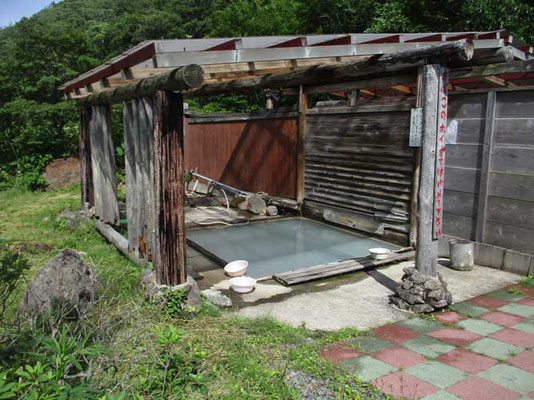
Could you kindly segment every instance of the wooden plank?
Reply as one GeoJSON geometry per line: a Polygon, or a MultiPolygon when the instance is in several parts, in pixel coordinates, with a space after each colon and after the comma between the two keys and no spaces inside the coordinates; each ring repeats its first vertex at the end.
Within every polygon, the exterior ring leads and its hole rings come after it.
{"type": "Polygon", "coordinates": [[[92,108],[80,106],[79,109],[79,153],[80,165],[81,187],[81,200],[82,208],[86,210],[94,206],[94,185],[92,171],[91,141],[90,136],[89,127],[91,119],[92,108]]]}
{"type": "Polygon", "coordinates": [[[412,250],[404,253],[395,254],[384,260],[374,260],[367,257],[363,258],[340,261],[297,270],[274,275],[273,279],[287,286],[329,277],[365,269],[373,268],[391,263],[400,262],[411,258],[416,254],[412,250]]]}
{"type": "Polygon", "coordinates": [[[483,152],[483,146],[478,144],[459,144],[455,145],[447,145],[447,167],[458,167],[472,169],[478,169],[482,166],[483,152]]]}
{"type": "Polygon", "coordinates": [[[479,170],[451,167],[445,167],[445,190],[451,190],[469,193],[478,193],[479,186],[480,172],[479,170]]]}
{"type": "Polygon", "coordinates": [[[458,237],[463,239],[474,240],[475,236],[476,224],[476,220],[472,218],[446,213],[444,215],[444,225],[443,230],[444,234],[458,237]]]}
{"type": "Polygon", "coordinates": [[[487,210],[487,219],[494,222],[526,228],[534,229],[534,198],[529,201],[517,200],[513,199],[489,196],[487,210]]]}
{"type": "Polygon", "coordinates": [[[441,65],[432,64],[423,66],[423,125],[421,153],[422,153],[421,165],[420,186],[418,196],[418,220],[416,256],[416,268],[426,276],[437,277],[437,263],[438,241],[433,239],[434,182],[435,178],[437,127],[439,92],[439,78],[441,71],[441,65]]]}
{"type": "Polygon", "coordinates": [[[297,158],[296,171],[297,175],[296,182],[296,199],[299,203],[303,201],[305,193],[305,178],[304,174],[305,166],[305,152],[307,128],[306,125],[306,111],[308,107],[308,96],[304,91],[304,87],[300,85],[299,92],[299,120],[298,131],[297,154],[297,158]]]}
{"type": "Polygon", "coordinates": [[[415,74],[411,73],[412,74],[399,74],[388,77],[384,77],[362,81],[358,81],[342,83],[313,86],[309,86],[305,88],[306,93],[325,93],[341,91],[347,92],[348,91],[354,91],[360,89],[368,89],[392,87],[396,85],[403,85],[415,82],[416,78],[415,74]]]}
{"type": "Polygon", "coordinates": [[[469,93],[467,94],[459,94],[451,95],[449,104],[448,119],[471,118],[485,119],[487,98],[486,93],[481,93],[473,94],[469,93]]]}
{"type": "MultiPolygon", "coordinates": [[[[414,151],[413,160],[413,168],[411,201],[410,220],[410,226],[409,241],[411,246],[415,248],[417,241],[418,211],[418,200],[420,180],[421,154],[421,147],[416,147],[414,151]]],[[[419,67],[417,72],[416,91],[416,100],[415,107],[421,110],[423,103],[423,67],[419,67]]],[[[413,129],[411,125],[409,129],[413,129]]]]}
{"type": "Polygon", "coordinates": [[[138,152],[141,156],[142,162],[140,165],[142,178],[142,186],[141,186],[143,201],[142,205],[143,209],[142,213],[143,217],[142,224],[140,225],[142,237],[146,247],[145,252],[141,254],[148,260],[152,259],[156,251],[155,244],[155,215],[154,172],[154,118],[153,99],[148,97],[143,97],[137,100],[139,112],[139,119],[138,152]]]}
{"type": "Polygon", "coordinates": [[[139,243],[140,231],[139,226],[140,214],[140,210],[142,199],[138,192],[141,185],[138,181],[138,174],[137,167],[138,163],[137,156],[138,139],[137,120],[137,111],[135,105],[135,101],[124,103],[123,108],[123,121],[125,144],[125,163],[126,185],[126,212],[128,223],[128,252],[139,257],[139,243]]]}
{"type": "Polygon", "coordinates": [[[485,122],[484,136],[480,172],[480,177],[478,193],[478,201],[476,221],[477,221],[475,236],[476,242],[485,242],[484,237],[485,233],[486,215],[488,196],[488,191],[490,172],[492,167],[491,162],[493,143],[495,110],[496,108],[496,93],[491,91],[487,95],[487,100],[485,122]]]}
{"type": "MultiPolygon", "coordinates": [[[[451,120],[456,120],[458,124],[457,139],[456,144],[481,144],[483,141],[483,136],[485,123],[485,119],[471,118],[467,119],[463,118],[449,118],[449,124],[451,120]]],[[[455,145],[449,144],[447,147],[447,152],[449,152],[449,149],[455,145]]]]}
{"type": "MultiPolygon", "coordinates": [[[[534,146],[534,118],[497,118],[494,123],[494,142],[497,144],[521,145],[534,146]]],[[[534,107],[534,102],[531,106],[534,107]]]]}
{"type": "Polygon", "coordinates": [[[165,91],[157,91],[154,97],[154,152],[155,222],[155,250],[153,258],[158,284],[177,285],[186,281],[185,228],[184,203],[185,202],[183,136],[183,95],[165,91]]]}
{"type": "Polygon", "coordinates": [[[115,151],[112,140],[111,109],[107,106],[94,106],[91,113],[91,119],[89,124],[89,128],[91,151],[91,160],[94,190],[95,215],[104,222],[118,224],[119,220],[119,214],[117,196],[117,189],[115,165],[115,151]]]}
{"type": "Polygon", "coordinates": [[[528,201],[532,201],[534,198],[534,175],[526,175],[509,173],[493,172],[491,173],[490,182],[489,195],[492,196],[528,201]]]}
{"type": "Polygon", "coordinates": [[[495,145],[493,149],[491,157],[492,157],[491,170],[494,172],[505,172],[523,174],[532,174],[534,171],[534,148],[523,147],[519,146],[511,146],[495,145]]]}
{"type": "Polygon", "coordinates": [[[534,254],[534,240],[531,239],[534,237],[534,230],[490,221],[488,221],[486,227],[486,242],[498,246],[529,254],[534,254]]]}
{"type": "Polygon", "coordinates": [[[378,112],[381,113],[385,112],[402,111],[410,111],[414,104],[413,102],[407,101],[391,103],[386,104],[376,105],[362,105],[358,107],[326,107],[307,109],[307,115],[326,114],[338,114],[355,113],[353,114],[362,113],[378,112]]]}
{"type": "MultiPolygon", "coordinates": [[[[499,94],[499,100],[497,105],[495,114],[497,118],[534,118],[534,90],[529,91],[516,91],[504,92],[499,94]]],[[[534,68],[534,61],[531,62],[534,68]]]]}
{"type": "Polygon", "coordinates": [[[478,201],[478,195],[470,193],[458,192],[456,191],[446,190],[444,200],[444,210],[446,213],[473,218],[476,214],[477,205],[478,201]]]}

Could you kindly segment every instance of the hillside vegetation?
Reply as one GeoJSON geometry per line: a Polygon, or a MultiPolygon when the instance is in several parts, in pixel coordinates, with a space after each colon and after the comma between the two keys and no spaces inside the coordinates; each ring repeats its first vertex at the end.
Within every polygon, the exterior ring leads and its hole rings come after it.
{"type": "MultiPolygon", "coordinates": [[[[50,158],[76,154],[78,132],[75,102],[65,102],[56,88],[62,83],[100,64],[143,40],[165,38],[189,38],[311,33],[447,31],[486,30],[506,27],[530,43],[534,43],[534,5],[528,0],[222,0],[66,0],[53,4],[31,17],[0,30],[0,157],[0,190],[14,184],[36,188],[41,184],[37,173],[50,158]]],[[[212,111],[222,108],[229,110],[250,109],[261,95],[244,97],[231,95],[199,104],[212,111]]]]}

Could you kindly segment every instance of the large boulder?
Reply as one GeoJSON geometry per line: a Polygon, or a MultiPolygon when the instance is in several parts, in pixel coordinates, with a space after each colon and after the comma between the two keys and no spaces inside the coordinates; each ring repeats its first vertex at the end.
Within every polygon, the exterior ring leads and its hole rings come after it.
{"type": "Polygon", "coordinates": [[[28,286],[23,302],[23,307],[30,315],[35,316],[39,315],[46,311],[58,309],[79,314],[83,313],[92,302],[94,298],[95,280],[93,272],[89,265],[82,260],[79,253],[73,250],[68,249],[63,251],[53,258],[41,269],[33,280],[28,286]]]}

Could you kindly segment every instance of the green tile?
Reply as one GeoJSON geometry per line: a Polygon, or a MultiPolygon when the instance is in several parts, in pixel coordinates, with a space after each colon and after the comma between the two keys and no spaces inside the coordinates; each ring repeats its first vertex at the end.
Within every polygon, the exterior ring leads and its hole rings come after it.
{"type": "Polygon", "coordinates": [[[533,333],[534,335],[534,321],[532,320],[526,320],[522,322],[511,327],[515,329],[521,330],[528,333],[533,333]]]}
{"type": "Polygon", "coordinates": [[[373,352],[378,351],[385,348],[393,345],[393,343],[383,339],[373,336],[361,336],[350,341],[350,344],[358,347],[361,351],[366,352],[373,352]]]}
{"type": "Polygon", "coordinates": [[[465,379],[469,378],[469,375],[458,369],[436,361],[429,360],[429,361],[422,363],[406,369],[405,372],[427,382],[428,382],[440,388],[445,388],[465,379]]]}
{"type": "Polygon", "coordinates": [[[444,326],[438,322],[432,320],[417,317],[409,319],[399,322],[398,324],[417,332],[423,333],[424,334],[432,332],[436,330],[442,329],[444,326]]]}
{"type": "Polygon", "coordinates": [[[501,289],[487,294],[489,296],[506,301],[516,301],[521,300],[527,297],[527,295],[521,294],[514,294],[505,289],[501,289]]]}
{"type": "Polygon", "coordinates": [[[517,315],[528,318],[534,318],[534,307],[526,305],[520,304],[514,304],[512,303],[498,308],[499,311],[501,311],[517,315]]]}
{"type": "Polygon", "coordinates": [[[472,304],[464,302],[453,304],[452,305],[448,307],[452,310],[468,316],[475,317],[483,314],[490,311],[489,309],[485,308],[472,304]]]}
{"type": "Polygon", "coordinates": [[[503,364],[497,364],[489,369],[480,373],[479,376],[487,380],[491,381],[507,388],[525,395],[534,390],[534,374],[512,366],[503,364]]]}
{"type": "Polygon", "coordinates": [[[503,327],[493,323],[484,320],[474,319],[467,319],[460,322],[456,326],[483,336],[486,336],[503,329],[503,327]]]}
{"type": "Polygon", "coordinates": [[[483,338],[483,339],[473,342],[468,345],[464,346],[467,349],[490,357],[501,360],[505,360],[512,356],[517,354],[525,350],[517,346],[499,341],[494,339],[488,338],[483,338]]]}
{"type": "Polygon", "coordinates": [[[345,361],[339,364],[342,368],[356,376],[363,381],[368,382],[388,374],[395,372],[397,368],[369,356],[364,355],[356,358],[345,361]]]}
{"type": "Polygon", "coordinates": [[[441,391],[436,392],[421,399],[422,400],[461,400],[460,398],[454,395],[443,390],[439,390],[441,391]]]}
{"type": "Polygon", "coordinates": [[[423,355],[424,356],[433,358],[450,351],[456,348],[448,344],[442,342],[436,339],[426,336],[422,336],[403,343],[401,345],[406,348],[413,351],[423,355]]]}

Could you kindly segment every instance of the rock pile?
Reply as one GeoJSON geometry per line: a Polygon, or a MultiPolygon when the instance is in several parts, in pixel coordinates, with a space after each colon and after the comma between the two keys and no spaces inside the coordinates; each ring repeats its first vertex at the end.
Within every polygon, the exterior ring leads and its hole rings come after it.
{"type": "Polygon", "coordinates": [[[447,284],[439,272],[437,278],[424,275],[413,267],[408,267],[403,269],[404,273],[402,280],[397,286],[395,295],[390,296],[390,302],[403,310],[409,310],[418,313],[429,313],[448,306],[452,303],[452,296],[447,288],[447,284]]]}
{"type": "Polygon", "coordinates": [[[199,311],[201,307],[202,297],[197,282],[190,276],[187,277],[187,281],[181,285],[170,286],[157,283],[155,273],[150,270],[145,270],[141,278],[140,286],[146,300],[154,300],[156,303],[160,302],[163,296],[169,291],[177,291],[181,290],[185,291],[187,298],[184,305],[190,307],[195,312],[199,311]]]}

